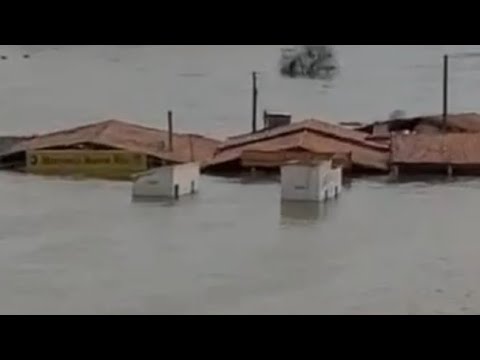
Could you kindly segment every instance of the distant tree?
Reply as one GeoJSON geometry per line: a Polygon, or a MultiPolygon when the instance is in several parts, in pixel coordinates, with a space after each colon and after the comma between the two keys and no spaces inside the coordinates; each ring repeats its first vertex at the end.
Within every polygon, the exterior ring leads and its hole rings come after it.
{"type": "Polygon", "coordinates": [[[280,62],[280,72],[282,76],[293,78],[301,78],[322,79],[326,80],[331,79],[336,75],[339,67],[334,49],[331,45],[299,45],[292,49],[287,49],[283,50],[280,62]]]}

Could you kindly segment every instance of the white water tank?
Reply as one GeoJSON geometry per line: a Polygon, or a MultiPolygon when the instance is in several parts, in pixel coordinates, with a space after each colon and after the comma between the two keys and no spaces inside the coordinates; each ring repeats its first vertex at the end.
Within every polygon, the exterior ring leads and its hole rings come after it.
{"type": "Polygon", "coordinates": [[[342,168],[332,168],[332,160],[317,162],[304,162],[297,161],[286,164],[281,168],[281,196],[283,201],[306,201],[323,202],[338,197],[342,191],[343,173],[342,168]]]}
{"type": "Polygon", "coordinates": [[[199,189],[200,173],[200,166],[196,163],[190,163],[181,165],[165,166],[160,168],[154,169],[139,176],[134,183],[132,192],[134,199],[151,199],[178,199],[183,196],[197,193],[199,189]]]}

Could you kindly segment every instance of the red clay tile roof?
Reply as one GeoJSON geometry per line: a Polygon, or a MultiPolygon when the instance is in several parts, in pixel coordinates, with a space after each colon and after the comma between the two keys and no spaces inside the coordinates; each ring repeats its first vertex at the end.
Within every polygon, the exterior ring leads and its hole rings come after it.
{"type": "Polygon", "coordinates": [[[267,168],[278,168],[291,161],[301,161],[318,163],[319,161],[332,160],[334,164],[340,165],[345,169],[350,169],[352,164],[351,161],[351,154],[341,154],[339,153],[335,154],[323,153],[319,154],[300,149],[294,150],[283,150],[273,151],[251,150],[247,150],[242,153],[242,163],[244,167],[267,168]]]}
{"type": "Polygon", "coordinates": [[[361,133],[330,124],[315,120],[308,120],[303,122],[254,134],[246,135],[229,139],[220,146],[214,159],[207,164],[207,168],[234,161],[240,159],[244,151],[256,150],[261,151],[279,151],[297,149],[303,149],[310,152],[318,154],[322,153],[341,154],[351,153],[357,164],[372,168],[386,170],[388,158],[389,146],[366,140],[367,134],[361,133]]]}
{"type": "Polygon", "coordinates": [[[8,154],[3,154],[2,156],[30,150],[48,149],[58,147],[67,147],[82,144],[92,144],[146,154],[163,160],[179,163],[194,161],[202,163],[211,159],[220,141],[196,135],[186,134],[174,134],[173,140],[174,148],[173,152],[168,151],[168,132],[116,120],[106,121],[43,135],[19,143],[8,150],[8,154]]]}
{"type": "MultiPolygon", "coordinates": [[[[480,114],[474,113],[464,113],[460,114],[452,114],[448,116],[447,121],[447,127],[451,130],[449,131],[460,132],[475,133],[480,132],[480,114]]],[[[441,128],[443,119],[442,116],[432,116],[428,117],[420,118],[427,123],[432,125],[435,124],[441,128]]]]}
{"type": "Polygon", "coordinates": [[[288,149],[297,147],[301,145],[302,131],[297,133],[289,134],[279,137],[270,139],[257,143],[250,143],[247,145],[227,148],[220,146],[218,152],[212,160],[208,162],[207,167],[229,162],[236,160],[240,158],[244,150],[262,150],[266,151],[288,149]]]}
{"type": "Polygon", "coordinates": [[[358,145],[347,142],[340,141],[312,133],[307,132],[304,137],[301,147],[313,153],[319,154],[323,153],[346,154],[350,153],[351,157],[352,163],[363,167],[381,170],[388,170],[389,146],[378,144],[380,146],[375,149],[369,146],[363,146],[360,142],[358,145]],[[378,150],[382,148],[382,152],[378,150]]]}
{"type": "Polygon", "coordinates": [[[219,146],[219,151],[225,150],[230,148],[252,144],[271,139],[306,130],[330,137],[345,141],[359,143],[365,146],[367,146],[382,150],[385,146],[366,139],[368,134],[329,123],[324,121],[311,119],[300,122],[294,123],[290,125],[266,130],[253,134],[248,134],[232,137],[219,146]]]}
{"type": "Polygon", "coordinates": [[[392,163],[397,164],[441,164],[464,165],[480,165],[480,134],[447,134],[443,135],[419,135],[397,136],[392,139],[392,163]]]}
{"type": "MultiPolygon", "coordinates": [[[[386,126],[385,131],[398,132],[404,129],[409,129],[419,134],[426,133],[437,133],[441,131],[443,127],[443,116],[439,115],[433,116],[424,116],[379,122],[360,126],[355,130],[373,134],[375,129],[379,127],[386,126]]],[[[480,132],[480,114],[474,113],[461,113],[459,114],[450,114],[447,119],[447,131],[457,133],[476,133],[480,132]]]]}

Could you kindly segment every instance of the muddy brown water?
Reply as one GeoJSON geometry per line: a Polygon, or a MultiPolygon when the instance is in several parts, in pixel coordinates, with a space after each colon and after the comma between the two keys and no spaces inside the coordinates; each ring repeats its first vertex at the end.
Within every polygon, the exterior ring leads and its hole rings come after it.
{"type": "MultiPolygon", "coordinates": [[[[438,314],[474,314],[480,312],[478,213],[480,208],[480,179],[466,178],[448,182],[433,180],[388,184],[380,178],[355,180],[336,203],[315,207],[280,203],[278,183],[203,177],[201,193],[176,204],[132,204],[129,184],[103,181],[77,181],[0,173],[0,314],[438,314]]],[[[382,119],[398,108],[410,114],[439,112],[441,108],[441,55],[446,51],[476,50],[478,45],[339,46],[342,75],[330,84],[307,80],[291,81],[279,78],[275,72],[281,46],[213,46],[108,46],[2,45],[0,51],[9,58],[0,62],[0,101],[1,133],[8,135],[30,134],[113,117],[164,127],[167,109],[175,110],[177,129],[221,136],[249,130],[250,71],[260,71],[261,108],[291,112],[300,118],[322,115],[335,121],[382,119]]],[[[480,87],[480,61],[469,59],[453,63],[452,108],[456,111],[478,110],[477,94],[480,87]]]]}

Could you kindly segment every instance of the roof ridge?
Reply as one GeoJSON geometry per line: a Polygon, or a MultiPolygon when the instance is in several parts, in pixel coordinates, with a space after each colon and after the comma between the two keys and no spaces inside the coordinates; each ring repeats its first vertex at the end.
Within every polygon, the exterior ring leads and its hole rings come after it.
{"type": "MultiPolygon", "coordinates": [[[[116,124],[120,124],[126,126],[133,127],[139,129],[152,131],[161,132],[167,134],[169,131],[161,128],[154,128],[156,127],[141,124],[128,122],[128,121],[116,119],[110,119],[110,120],[103,121],[109,125],[103,130],[107,130],[110,125],[116,124]]],[[[197,134],[189,132],[187,133],[179,133],[174,131],[173,135],[177,137],[191,137],[209,140],[219,141],[220,140],[210,137],[206,136],[202,134],[197,134]]]]}
{"type": "Polygon", "coordinates": [[[220,147],[223,149],[227,149],[231,147],[243,146],[244,144],[254,143],[283,135],[287,135],[295,133],[304,130],[303,125],[310,120],[301,120],[303,121],[292,123],[289,125],[284,126],[271,129],[267,129],[263,131],[255,133],[247,134],[238,138],[232,138],[226,141],[224,146],[220,147]],[[231,141],[232,145],[227,144],[231,141]]]}
{"type": "Polygon", "coordinates": [[[112,119],[111,119],[100,123],[98,123],[98,129],[92,137],[91,141],[96,141],[94,140],[100,141],[103,134],[113,125],[118,122],[123,123],[123,122],[118,120],[112,119]]]}
{"type": "MultiPolygon", "coordinates": [[[[349,132],[353,135],[354,133],[360,136],[357,138],[338,133],[328,132],[328,129],[321,129],[313,127],[308,127],[308,130],[313,132],[320,133],[326,136],[331,137],[338,138],[342,140],[352,141],[354,142],[361,143],[367,146],[381,148],[386,147],[378,142],[367,140],[367,134],[357,131],[345,128],[339,125],[326,123],[335,128],[341,128],[345,132],[349,132]]],[[[313,121],[318,121],[317,119],[313,121]]]]}
{"type": "Polygon", "coordinates": [[[277,128],[281,130],[275,131],[275,128],[271,133],[266,133],[256,137],[255,134],[242,140],[232,141],[230,145],[228,141],[222,146],[218,147],[220,151],[223,151],[264,141],[267,141],[274,138],[296,134],[300,132],[309,131],[329,137],[356,143],[369,147],[373,147],[377,149],[387,150],[388,147],[379,143],[372,141],[366,140],[366,134],[360,133],[362,132],[347,129],[348,134],[343,134],[337,131],[328,131],[331,129],[340,130],[344,132],[345,128],[339,125],[329,123],[322,120],[312,119],[308,119],[288,126],[277,128]],[[327,124],[330,127],[326,129],[322,129],[313,125],[319,123],[323,125],[327,124]],[[357,137],[352,135],[357,133],[357,137]],[[350,134],[353,136],[348,136],[350,134]]]}
{"type": "Polygon", "coordinates": [[[301,148],[305,147],[306,139],[306,138],[308,135],[308,131],[305,129],[304,129],[299,138],[299,140],[297,146],[301,148]]]}
{"type": "Polygon", "coordinates": [[[167,132],[169,131],[160,128],[156,128],[152,126],[154,125],[149,126],[137,123],[132,123],[127,121],[121,120],[112,120],[115,122],[120,123],[120,124],[129,126],[146,130],[159,131],[163,132],[167,132]]]}
{"type": "Polygon", "coordinates": [[[100,126],[112,120],[104,120],[106,121],[87,123],[89,124],[79,125],[72,128],[61,130],[55,130],[55,131],[39,133],[35,135],[29,136],[26,137],[31,138],[37,138],[50,136],[54,136],[67,133],[76,132],[83,130],[100,126]]]}

